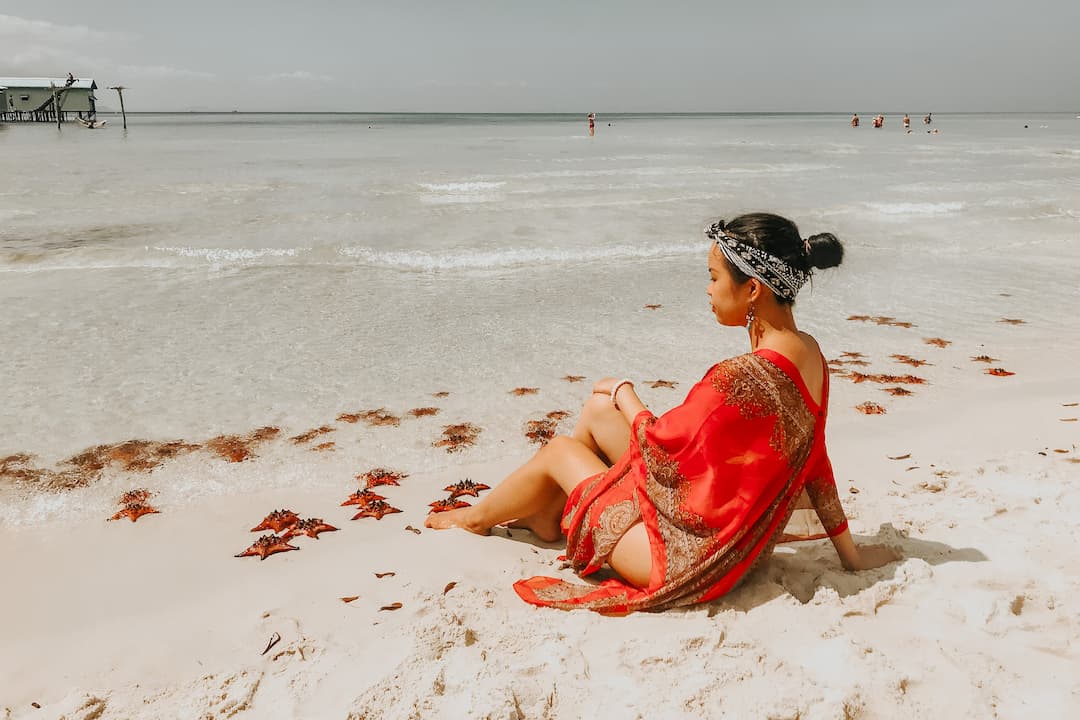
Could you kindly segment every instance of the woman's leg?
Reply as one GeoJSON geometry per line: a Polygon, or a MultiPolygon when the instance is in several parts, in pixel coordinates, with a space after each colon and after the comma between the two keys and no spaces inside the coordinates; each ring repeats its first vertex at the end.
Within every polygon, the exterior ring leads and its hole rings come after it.
{"type": "Polygon", "coordinates": [[[568,493],[579,483],[590,476],[606,471],[608,467],[591,448],[571,437],[559,436],[537,451],[529,461],[512,473],[474,506],[441,513],[431,513],[425,522],[425,526],[437,529],[458,527],[480,534],[487,534],[493,526],[512,520],[518,520],[545,541],[556,541],[561,535],[559,522],[568,493]]]}
{"type": "Polygon", "coordinates": [[[589,448],[609,465],[613,465],[626,451],[629,446],[631,429],[621,412],[614,407],[606,394],[592,393],[584,404],[577,424],[572,432],[571,436],[589,448]]]}

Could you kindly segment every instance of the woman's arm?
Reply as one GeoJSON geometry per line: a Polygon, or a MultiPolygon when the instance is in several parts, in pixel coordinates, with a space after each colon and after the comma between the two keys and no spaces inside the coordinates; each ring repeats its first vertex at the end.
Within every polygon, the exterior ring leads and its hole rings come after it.
{"type": "Polygon", "coordinates": [[[902,559],[902,555],[893,548],[883,545],[856,545],[849,532],[846,528],[843,532],[831,538],[843,566],[846,570],[855,571],[872,569],[902,559]]]}

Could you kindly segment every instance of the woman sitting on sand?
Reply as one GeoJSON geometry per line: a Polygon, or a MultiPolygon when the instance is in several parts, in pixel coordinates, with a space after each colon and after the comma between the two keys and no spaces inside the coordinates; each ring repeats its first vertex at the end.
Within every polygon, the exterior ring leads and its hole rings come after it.
{"type": "Polygon", "coordinates": [[[710,307],[720,325],[747,327],[752,352],[725,360],[710,369],[681,404],[658,418],[643,406],[630,381],[607,378],[596,383],[571,436],[557,436],[473,507],[428,516],[428,528],[460,527],[483,535],[502,522],[529,529],[548,542],[566,535],[568,560],[580,575],[589,575],[607,564],[620,576],[593,586],[539,576],[515,583],[516,592],[529,603],[566,609],[587,608],[608,613],[663,609],[713,600],[732,589],[758,561],[769,556],[795,508],[812,504],[847,570],[878,568],[900,556],[885,546],[855,546],[839,501],[824,438],[828,393],[828,367],[815,339],[797,329],[793,313],[794,297],[815,268],[835,267],[843,260],[842,244],[827,232],[802,240],[794,223],[776,215],[756,213],[712,225],[705,233],[713,241],[708,258],[710,307]]]}

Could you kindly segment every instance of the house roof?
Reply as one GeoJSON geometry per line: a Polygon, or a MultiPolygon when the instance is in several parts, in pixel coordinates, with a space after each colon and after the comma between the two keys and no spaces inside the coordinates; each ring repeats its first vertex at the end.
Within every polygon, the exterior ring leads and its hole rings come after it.
{"type": "MultiPolygon", "coordinates": [[[[67,78],[39,78],[0,77],[0,87],[9,89],[26,88],[48,89],[51,84],[59,88],[65,88],[67,78]]],[[[96,82],[91,78],[75,79],[73,84],[67,87],[90,90],[97,89],[96,82]]]]}

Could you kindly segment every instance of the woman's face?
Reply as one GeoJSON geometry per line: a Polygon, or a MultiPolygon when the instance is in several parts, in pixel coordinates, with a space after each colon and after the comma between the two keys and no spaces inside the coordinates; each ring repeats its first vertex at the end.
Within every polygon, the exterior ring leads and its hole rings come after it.
{"type": "Polygon", "coordinates": [[[711,306],[718,323],[727,326],[740,326],[745,324],[750,292],[749,281],[737,285],[722,253],[714,243],[709,253],[708,262],[710,281],[707,288],[707,292],[711,300],[711,306]]]}

